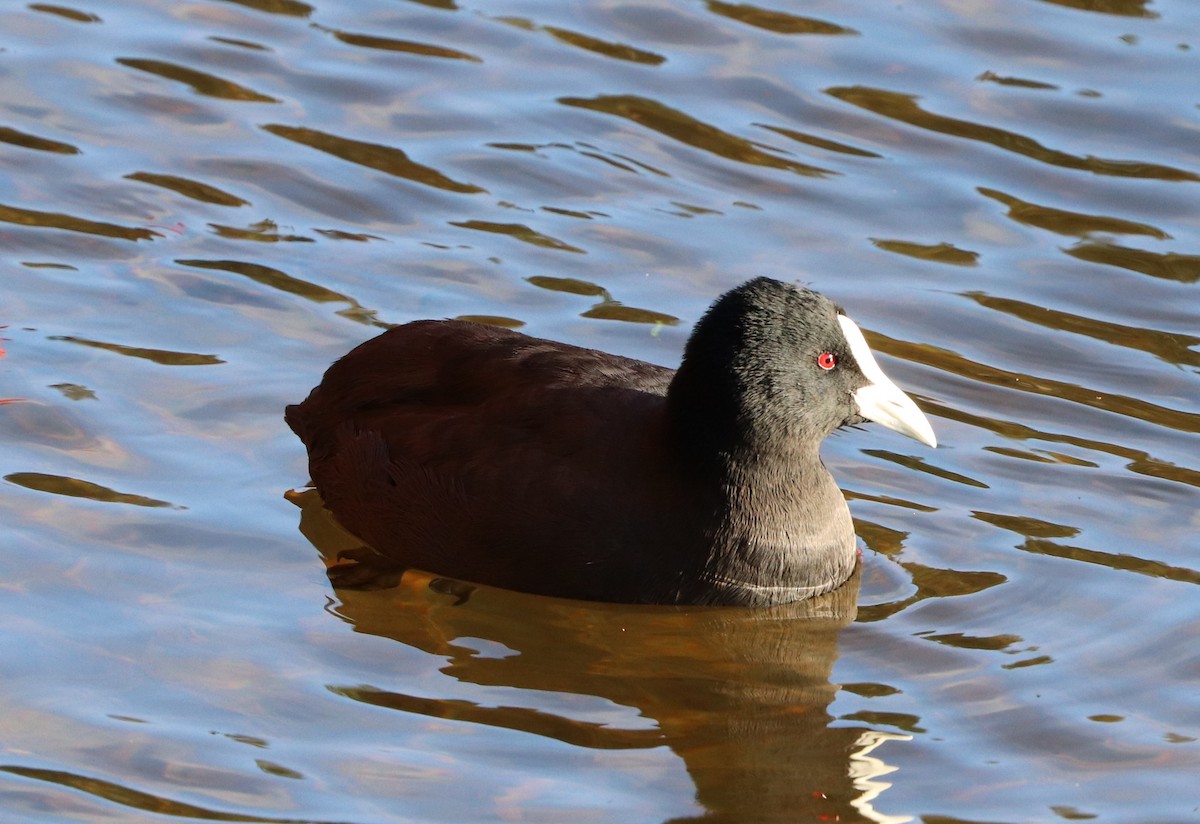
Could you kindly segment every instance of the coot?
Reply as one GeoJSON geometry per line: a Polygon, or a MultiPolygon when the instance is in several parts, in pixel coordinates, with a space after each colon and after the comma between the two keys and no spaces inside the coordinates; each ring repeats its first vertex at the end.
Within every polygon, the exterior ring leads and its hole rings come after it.
{"type": "Polygon", "coordinates": [[[768,605],[814,597],[848,580],[858,560],[848,505],[818,455],[821,440],[837,428],[870,419],[936,447],[933,430],[917,406],[881,372],[859,328],[830,300],[814,291],[759,277],[721,296],[695,326],[678,370],[469,322],[423,320],[396,327],[360,345],[331,366],[304,402],[287,407],[286,420],[308,449],[312,480],[340,523],[395,564],[514,590],[586,600],[657,604],[768,605]]]}

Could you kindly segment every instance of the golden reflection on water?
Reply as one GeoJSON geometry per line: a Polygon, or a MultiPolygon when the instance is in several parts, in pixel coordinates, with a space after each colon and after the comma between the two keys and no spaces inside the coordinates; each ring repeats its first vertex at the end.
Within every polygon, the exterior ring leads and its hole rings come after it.
{"type": "Polygon", "coordinates": [[[978,264],[979,253],[968,250],[960,249],[949,243],[929,244],[921,244],[907,241],[878,239],[872,237],[872,242],[878,247],[887,251],[933,262],[961,266],[974,266],[978,264]]]}
{"type": "Polygon", "coordinates": [[[135,172],[125,176],[126,178],[162,187],[202,202],[231,207],[237,207],[250,205],[248,201],[228,193],[214,186],[178,176],[143,172],[135,172]]]}
{"type": "Polygon", "coordinates": [[[11,223],[21,226],[55,228],[75,232],[135,241],[146,240],[162,236],[159,232],[148,229],[122,226],[61,213],[54,213],[16,207],[0,204],[0,221],[11,223]]]}
{"type": "Polygon", "coordinates": [[[471,194],[486,193],[484,189],[473,184],[453,180],[438,170],[411,160],[402,150],[384,145],[351,139],[305,127],[297,127],[278,124],[266,124],[261,127],[272,134],[366,167],[435,188],[457,193],[471,194]]]}
{"type": "Polygon", "coordinates": [[[27,133],[8,127],[0,127],[0,142],[35,150],[63,154],[78,154],[80,149],[70,144],[48,139],[27,133]]]}
{"type": "MultiPolygon", "coordinates": [[[[663,55],[637,48],[628,44],[608,41],[582,33],[552,26],[545,26],[543,29],[562,42],[615,59],[654,66],[664,63],[666,59],[663,55]]],[[[533,29],[533,23],[528,23],[529,27],[533,29]]],[[[511,22],[514,18],[508,18],[511,22]]]]}
{"type": "Polygon", "coordinates": [[[1,772],[78,791],[128,809],[163,815],[218,821],[260,822],[264,824],[288,824],[296,819],[232,815],[213,808],[198,806],[170,798],[143,792],[95,776],[63,771],[0,764],[1,772]]]}
{"type": "Polygon", "coordinates": [[[1200,337],[1177,333],[1170,333],[1103,321],[1031,304],[1023,301],[989,296],[981,292],[963,294],[986,308],[1006,313],[1041,326],[1090,337],[1118,346],[1128,347],[1152,354],[1168,363],[1191,366],[1200,366],[1200,352],[1193,351],[1200,342],[1200,337]]]}
{"type": "Polygon", "coordinates": [[[277,99],[267,96],[205,72],[159,60],[136,58],[118,58],[117,62],[128,67],[176,81],[188,85],[198,94],[229,100],[263,103],[279,103],[277,99]]]}
{"type": "Polygon", "coordinates": [[[159,500],[141,495],[121,492],[81,479],[31,472],[9,473],[4,476],[4,480],[25,488],[63,496],[85,498],[96,501],[111,503],[119,503],[147,507],[174,507],[170,502],[159,500]]]}
{"type": "Polygon", "coordinates": [[[218,365],[226,362],[215,355],[181,352],[131,346],[110,342],[91,340],[73,336],[50,336],[50,340],[61,341],[103,350],[130,357],[141,358],[161,365],[176,366],[218,365]]]}
{"type": "Polygon", "coordinates": [[[978,187],[979,193],[998,201],[1009,207],[1008,217],[1017,222],[1065,235],[1083,237],[1092,234],[1123,234],[1146,235],[1159,239],[1169,239],[1170,235],[1151,225],[1109,216],[1078,213],[1044,205],[1027,202],[1003,192],[985,187],[978,187]]]}
{"type": "Polygon", "coordinates": [[[1024,392],[1067,400],[1075,403],[1191,433],[1200,432],[1200,414],[1174,409],[1137,398],[1099,392],[1090,388],[1019,372],[994,367],[979,363],[940,348],[890,339],[877,333],[868,332],[867,337],[872,347],[905,360],[928,364],[942,370],[978,381],[1024,392]]]}
{"type": "Polygon", "coordinates": [[[504,235],[534,246],[561,251],[579,254],[585,254],[585,250],[537,231],[526,225],[518,223],[504,223],[476,220],[452,222],[452,225],[469,230],[504,235]]]}
{"type": "Polygon", "coordinates": [[[1200,280],[1200,255],[1173,253],[1161,253],[1104,242],[1088,242],[1066,250],[1067,254],[1082,260],[1126,269],[1153,277],[1177,281],[1183,283],[1194,283],[1200,280]]]}
{"type": "Polygon", "coordinates": [[[29,8],[33,10],[56,15],[72,21],[82,23],[92,23],[101,22],[101,18],[97,15],[85,12],[68,7],[53,4],[35,3],[30,3],[29,8]]]}
{"type": "Polygon", "coordinates": [[[911,125],[957,138],[983,142],[1048,165],[1090,172],[1099,175],[1153,179],[1169,181],[1200,181],[1200,174],[1146,161],[1107,159],[1090,155],[1082,156],[1046,147],[1033,138],[1003,129],[930,112],[921,107],[915,95],[861,86],[850,87],[832,87],[824,91],[831,96],[867,110],[911,125]]]}
{"type": "Polygon", "coordinates": [[[1133,17],[1154,18],[1159,17],[1158,13],[1145,7],[1153,0],[1041,0],[1041,2],[1051,3],[1065,7],[1108,14],[1133,17]]]}
{"type": "Polygon", "coordinates": [[[826,35],[854,35],[859,33],[852,29],[822,20],[768,9],[757,5],[745,3],[738,4],[722,2],[718,0],[706,0],[706,5],[709,11],[736,20],[741,23],[785,35],[807,34],[826,35]]]}
{"type": "Polygon", "coordinates": [[[563,105],[587,109],[625,118],[680,142],[740,163],[784,170],[807,176],[822,176],[832,173],[828,170],[785,158],[765,151],[750,141],[729,133],[655,100],[633,95],[603,95],[591,98],[563,97],[558,100],[563,105]]]}
{"type": "Polygon", "coordinates": [[[349,45],[372,49],[409,53],[424,56],[463,60],[471,62],[481,62],[480,58],[457,50],[436,45],[379,36],[327,29],[333,36],[340,41],[349,45]]]}

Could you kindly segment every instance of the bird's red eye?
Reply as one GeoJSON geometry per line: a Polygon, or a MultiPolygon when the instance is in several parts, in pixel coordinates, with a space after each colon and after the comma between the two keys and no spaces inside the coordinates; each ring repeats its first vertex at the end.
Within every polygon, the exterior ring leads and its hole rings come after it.
{"type": "Polygon", "coordinates": [[[832,369],[837,363],[836,357],[830,352],[823,352],[817,357],[817,362],[821,369],[828,371],[832,369]]]}

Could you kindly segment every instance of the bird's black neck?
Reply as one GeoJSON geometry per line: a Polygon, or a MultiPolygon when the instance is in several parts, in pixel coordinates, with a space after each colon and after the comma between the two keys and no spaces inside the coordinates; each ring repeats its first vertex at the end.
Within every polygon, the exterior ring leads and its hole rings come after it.
{"type": "Polygon", "coordinates": [[[849,576],[854,564],[854,533],[846,505],[838,487],[820,460],[818,439],[789,436],[787,428],[746,428],[747,413],[736,389],[707,372],[701,385],[682,369],[668,393],[667,426],[681,469],[693,479],[693,488],[705,498],[702,509],[712,526],[707,542],[710,549],[696,574],[702,589],[712,591],[713,602],[759,606],[794,601],[827,591],[849,576]]]}

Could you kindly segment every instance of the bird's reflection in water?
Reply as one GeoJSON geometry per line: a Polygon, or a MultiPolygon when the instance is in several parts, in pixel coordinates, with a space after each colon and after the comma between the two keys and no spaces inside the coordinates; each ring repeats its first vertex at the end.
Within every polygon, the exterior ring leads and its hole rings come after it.
{"type": "MultiPolygon", "coordinates": [[[[833,726],[829,708],[838,688],[830,682],[839,630],[855,619],[860,576],[821,598],[767,609],[648,607],[566,601],[474,586],[411,571],[404,574],[385,570],[357,577],[356,588],[338,587],[336,613],[362,633],[388,638],[447,660],[442,672],[466,684],[595,697],[634,709],[652,724],[626,728],[567,717],[536,707],[483,706],[462,700],[423,697],[372,686],[329,685],[333,691],[359,701],[405,712],[523,731],[594,749],[645,749],[667,746],[683,760],[696,788],[696,801],[706,809],[703,821],[906,821],[877,812],[871,802],[890,785],[878,778],[892,770],[870,751],[886,740],[906,737],[855,726],[833,726]],[[506,649],[504,656],[477,654],[482,638],[506,649]]],[[[314,489],[289,496],[302,509],[301,530],[331,564],[359,543],[333,523],[314,489]]]]}

